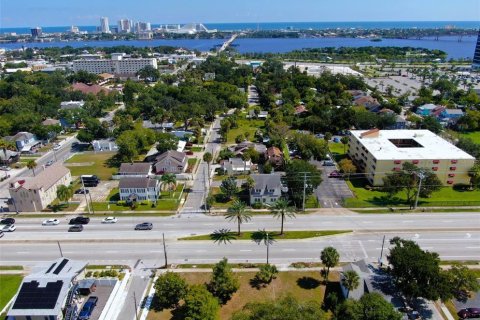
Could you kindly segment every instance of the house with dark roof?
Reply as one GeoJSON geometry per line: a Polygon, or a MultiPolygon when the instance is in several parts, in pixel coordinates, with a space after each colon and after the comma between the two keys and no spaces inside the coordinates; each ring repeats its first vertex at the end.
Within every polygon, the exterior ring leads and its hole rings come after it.
{"type": "Polygon", "coordinates": [[[119,169],[118,176],[123,177],[148,177],[151,172],[151,164],[146,162],[142,162],[140,163],[122,163],[119,169]]]}
{"type": "Polygon", "coordinates": [[[169,173],[178,174],[185,172],[188,166],[188,161],[187,157],[185,153],[172,150],[169,150],[159,155],[155,158],[154,171],[157,174],[169,173]]]}
{"type": "Polygon", "coordinates": [[[243,153],[250,148],[252,148],[261,154],[265,154],[267,147],[263,144],[256,143],[245,141],[230,147],[228,149],[234,153],[236,157],[242,157],[243,153]]]}
{"type": "Polygon", "coordinates": [[[23,320],[27,319],[36,320],[57,320],[66,319],[73,303],[73,299],[77,277],[83,273],[87,263],[80,261],[76,261],[65,258],[60,258],[52,262],[44,263],[33,268],[31,273],[24,278],[18,290],[11,307],[7,314],[7,319],[12,320],[23,320]]]}
{"type": "Polygon", "coordinates": [[[18,152],[6,149],[0,149],[0,165],[7,165],[18,162],[19,158],[19,154],[18,152]]]}
{"type": "Polygon", "coordinates": [[[251,177],[255,183],[254,187],[250,191],[250,204],[260,203],[270,205],[274,203],[281,198],[282,194],[289,190],[282,184],[281,175],[277,174],[252,174],[251,177]]]}
{"type": "Polygon", "coordinates": [[[71,182],[71,175],[70,170],[65,167],[60,163],[58,162],[49,167],[41,168],[37,168],[36,176],[32,177],[24,178],[15,182],[10,183],[9,192],[11,197],[8,202],[9,208],[10,211],[29,212],[37,212],[46,209],[48,205],[52,203],[57,197],[56,193],[58,186],[63,185],[69,186],[71,182]]]}
{"type": "Polygon", "coordinates": [[[145,177],[126,177],[119,180],[119,186],[120,200],[129,202],[138,201],[150,201],[154,202],[158,199],[160,191],[160,185],[159,180],[145,177]]]}
{"type": "Polygon", "coordinates": [[[284,163],[284,161],[283,154],[279,148],[275,147],[270,147],[266,150],[265,155],[265,157],[266,161],[270,162],[271,165],[275,167],[281,167],[284,163]]]}

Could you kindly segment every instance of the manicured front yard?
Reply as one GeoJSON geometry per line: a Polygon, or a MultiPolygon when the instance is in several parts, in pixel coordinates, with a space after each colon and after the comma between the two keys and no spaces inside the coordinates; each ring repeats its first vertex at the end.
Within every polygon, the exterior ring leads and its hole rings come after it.
{"type": "Polygon", "coordinates": [[[108,161],[116,154],[112,152],[101,152],[97,153],[89,152],[88,153],[78,154],[74,156],[67,161],[65,165],[70,169],[72,176],[89,175],[97,175],[100,180],[109,180],[113,174],[115,174],[118,170],[118,168],[112,166],[108,161]]]}
{"type": "Polygon", "coordinates": [[[6,305],[13,297],[16,293],[21,283],[23,276],[14,274],[0,274],[0,310],[2,310],[6,305]]]}
{"type": "Polygon", "coordinates": [[[245,133],[249,133],[248,141],[252,141],[254,137],[257,130],[265,128],[264,127],[264,120],[252,119],[253,120],[245,119],[240,119],[236,122],[238,123],[238,128],[234,128],[229,130],[227,136],[227,143],[235,143],[235,138],[241,134],[245,136],[245,133]]]}
{"type": "MultiPolygon", "coordinates": [[[[280,235],[278,231],[269,231],[269,237],[274,240],[281,240],[304,239],[318,237],[334,235],[346,233],[351,232],[351,230],[331,230],[327,231],[285,231],[283,235],[280,235]]],[[[232,240],[258,240],[259,232],[257,231],[248,231],[242,232],[240,236],[237,235],[237,233],[232,231],[231,234],[234,239],[232,240]]],[[[181,238],[178,240],[211,240],[214,236],[211,234],[204,235],[194,236],[181,238]]]]}
{"type": "Polygon", "coordinates": [[[94,210],[99,211],[124,211],[128,212],[129,211],[133,212],[144,211],[172,211],[178,209],[178,201],[172,200],[158,200],[156,206],[152,208],[152,204],[146,202],[142,203],[138,203],[136,207],[133,209],[129,206],[121,204],[114,203],[100,202],[93,202],[93,206],[94,210]]]}
{"type": "Polygon", "coordinates": [[[459,137],[466,137],[472,139],[475,143],[480,144],[480,131],[473,131],[475,132],[462,133],[458,133],[459,137]]]}
{"type": "MultiPolygon", "coordinates": [[[[363,181],[353,180],[347,182],[347,183],[356,196],[355,198],[349,198],[345,199],[345,207],[353,208],[368,207],[376,207],[399,206],[408,207],[409,205],[405,200],[406,198],[404,193],[400,193],[391,199],[387,198],[387,193],[374,190],[367,190],[363,181]]],[[[427,199],[421,198],[419,200],[419,206],[476,206],[480,205],[480,190],[468,191],[457,191],[450,187],[444,187],[439,191],[433,193],[432,197],[427,199]]]]}
{"type": "MultiPolygon", "coordinates": [[[[258,289],[252,286],[250,282],[255,277],[255,272],[240,272],[236,274],[239,279],[240,285],[239,289],[228,303],[222,306],[219,315],[219,319],[230,319],[234,312],[240,311],[248,302],[260,302],[278,299],[288,294],[302,302],[311,301],[313,300],[322,303],[326,292],[335,291],[340,297],[339,275],[335,272],[330,273],[330,281],[327,286],[323,285],[322,279],[319,272],[311,271],[292,271],[290,272],[280,272],[277,277],[268,287],[258,289]]],[[[182,273],[181,276],[190,284],[200,284],[209,282],[211,275],[209,272],[198,272],[194,273],[182,273]]],[[[147,320],[168,320],[173,319],[171,310],[151,310],[147,316],[147,320]]]]}

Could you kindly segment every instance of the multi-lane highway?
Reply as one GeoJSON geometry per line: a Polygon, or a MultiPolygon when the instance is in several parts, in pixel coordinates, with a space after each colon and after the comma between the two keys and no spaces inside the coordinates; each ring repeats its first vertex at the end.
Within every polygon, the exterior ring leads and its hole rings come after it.
{"type": "MultiPolygon", "coordinates": [[[[58,226],[41,226],[41,219],[17,219],[17,230],[0,239],[0,258],[4,263],[17,264],[32,264],[59,256],[58,240],[64,255],[74,258],[106,263],[134,263],[138,258],[154,265],[161,262],[163,258],[162,236],[164,232],[168,246],[167,250],[171,263],[203,263],[215,261],[224,256],[234,261],[262,261],[265,257],[265,247],[250,241],[235,241],[228,245],[219,245],[209,241],[178,241],[177,238],[190,235],[210,233],[214,230],[227,227],[234,229],[235,225],[220,217],[208,217],[201,215],[181,215],[169,217],[121,217],[116,224],[101,224],[101,218],[93,218],[81,233],[68,233],[68,218],[63,218],[58,226]],[[133,231],[135,224],[145,221],[153,222],[155,228],[151,231],[133,231]]],[[[293,241],[277,240],[271,247],[271,262],[286,264],[296,261],[318,261],[318,255],[324,246],[333,245],[340,251],[342,261],[352,261],[364,258],[373,261],[378,259],[384,234],[388,238],[399,236],[417,241],[424,249],[438,252],[443,259],[455,260],[478,259],[480,255],[480,213],[443,213],[407,215],[394,214],[378,215],[343,214],[333,215],[301,215],[292,220],[286,220],[286,230],[353,230],[353,233],[328,237],[293,241]]],[[[243,225],[243,230],[256,230],[260,229],[277,230],[280,222],[268,216],[254,216],[251,222],[243,225]]]]}

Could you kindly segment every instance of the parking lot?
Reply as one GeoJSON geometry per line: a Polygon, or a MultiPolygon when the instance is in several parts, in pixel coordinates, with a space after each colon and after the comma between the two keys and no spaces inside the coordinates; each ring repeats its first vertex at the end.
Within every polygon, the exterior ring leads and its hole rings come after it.
{"type": "Polygon", "coordinates": [[[465,308],[476,308],[480,307],[480,291],[479,291],[472,295],[472,297],[465,302],[461,302],[456,300],[453,300],[455,306],[457,310],[458,311],[465,308]]]}
{"type": "Polygon", "coordinates": [[[329,174],[335,170],[337,170],[335,166],[322,166],[322,162],[318,161],[312,161],[312,164],[316,165],[322,172],[322,182],[315,192],[322,208],[337,208],[342,207],[342,203],[343,199],[353,197],[352,192],[344,180],[339,178],[328,178],[329,174]]]}
{"type": "MultiPolygon", "coordinates": [[[[97,187],[89,187],[85,188],[88,189],[91,197],[92,201],[97,202],[103,202],[108,200],[107,198],[111,190],[118,187],[118,180],[110,180],[106,181],[100,181],[100,182],[97,187]]],[[[83,201],[85,196],[82,194],[76,194],[74,198],[76,200],[83,201]]]]}
{"type": "MultiPolygon", "coordinates": [[[[106,304],[114,288],[114,285],[113,280],[111,285],[97,285],[95,292],[92,293],[88,296],[84,298],[84,303],[87,301],[90,296],[94,296],[98,297],[97,305],[95,307],[90,317],[90,320],[98,320],[105,307],[106,304]]],[[[82,306],[83,308],[83,303],[82,306]]]]}

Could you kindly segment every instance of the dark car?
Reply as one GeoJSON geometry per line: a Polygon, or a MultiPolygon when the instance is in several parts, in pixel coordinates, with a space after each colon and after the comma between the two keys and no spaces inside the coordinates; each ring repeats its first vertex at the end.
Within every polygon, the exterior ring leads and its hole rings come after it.
{"type": "Polygon", "coordinates": [[[79,314],[78,320],[88,320],[90,317],[98,301],[98,297],[94,296],[90,296],[83,306],[79,314]]]}
{"type": "Polygon", "coordinates": [[[342,174],[336,170],[335,170],[331,172],[328,177],[331,178],[338,178],[342,177],[342,174]]]}
{"type": "Polygon", "coordinates": [[[83,225],[75,225],[71,226],[68,230],[68,232],[79,232],[83,231],[83,225]]]}
{"type": "Polygon", "coordinates": [[[152,230],[153,228],[153,224],[148,222],[144,222],[146,223],[137,224],[135,227],[135,230],[152,230]]]}
{"type": "Polygon", "coordinates": [[[465,308],[467,309],[462,309],[457,313],[460,318],[463,319],[476,318],[480,318],[480,308],[465,308]]]}
{"type": "Polygon", "coordinates": [[[84,189],[82,188],[77,190],[76,189],[75,194],[89,194],[89,190],[88,189],[84,189]]]}
{"type": "Polygon", "coordinates": [[[13,218],[5,218],[1,220],[0,219],[0,224],[7,224],[5,225],[15,224],[15,219],[13,218]]]}
{"type": "Polygon", "coordinates": [[[89,217],[85,217],[79,216],[74,218],[69,221],[69,224],[73,225],[82,224],[88,224],[90,222],[90,218],[89,217]]]}

